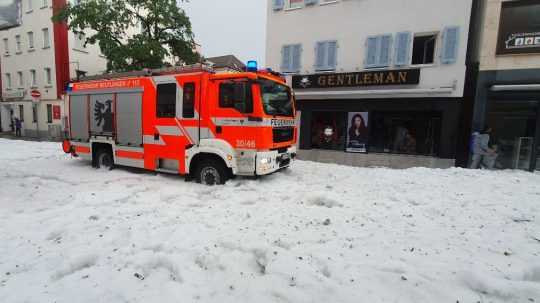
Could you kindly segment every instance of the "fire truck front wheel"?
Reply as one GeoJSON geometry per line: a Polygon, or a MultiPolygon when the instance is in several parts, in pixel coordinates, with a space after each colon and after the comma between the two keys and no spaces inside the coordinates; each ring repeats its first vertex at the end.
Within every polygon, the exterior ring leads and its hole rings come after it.
{"type": "Polygon", "coordinates": [[[202,160],[196,167],[195,172],[195,178],[197,182],[207,185],[220,185],[225,184],[229,177],[229,173],[227,168],[222,161],[215,159],[211,158],[207,158],[202,160]]]}

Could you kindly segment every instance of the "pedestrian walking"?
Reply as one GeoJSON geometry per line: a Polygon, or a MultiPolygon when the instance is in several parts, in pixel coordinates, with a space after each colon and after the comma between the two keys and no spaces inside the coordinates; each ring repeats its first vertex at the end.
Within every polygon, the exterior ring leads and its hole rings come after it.
{"type": "Polygon", "coordinates": [[[15,133],[16,137],[21,137],[21,134],[22,122],[19,118],[15,118],[15,133]]]}
{"type": "Polygon", "coordinates": [[[470,167],[472,169],[476,169],[482,167],[489,169],[494,169],[495,161],[498,155],[497,154],[496,149],[490,147],[490,134],[492,133],[492,129],[487,125],[481,133],[473,133],[472,142],[472,157],[470,167]]]}

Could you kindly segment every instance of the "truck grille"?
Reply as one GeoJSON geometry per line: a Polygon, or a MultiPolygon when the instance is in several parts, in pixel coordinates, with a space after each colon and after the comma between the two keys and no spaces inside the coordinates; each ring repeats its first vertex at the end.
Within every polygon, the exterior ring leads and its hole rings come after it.
{"type": "Polygon", "coordinates": [[[276,143],[280,143],[285,142],[292,141],[294,136],[294,128],[290,127],[285,127],[283,128],[274,128],[273,131],[273,142],[276,143]]]}

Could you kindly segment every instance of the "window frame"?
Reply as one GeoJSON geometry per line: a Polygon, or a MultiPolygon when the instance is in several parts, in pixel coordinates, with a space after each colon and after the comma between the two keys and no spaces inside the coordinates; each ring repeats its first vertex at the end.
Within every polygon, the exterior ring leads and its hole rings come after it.
{"type": "Polygon", "coordinates": [[[427,66],[433,66],[437,64],[437,60],[438,54],[440,50],[440,45],[441,33],[438,31],[434,31],[430,32],[425,32],[413,33],[412,36],[410,50],[410,66],[418,67],[427,66]],[[435,43],[433,53],[433,62],[431,63],[421,63],[415,64],[413,58],[414,60],[414,50],[415,40],[416,38],[425,37],[430,37],[428,36],[433,36],[435,37],[434,42],[435,43]]]}
{"type": "Polygon", "coordinates": [[[19,104],[18,108],[19,110],[19,120],[22,122],[24,122],[24,106],[23,104],[19,104]]]}
{"type": "Polygon", "coordinates": [[[254,112],[253,89],[253,82],[245,80],[234,81],[226,80],[219,83],[218,92],[218,107],[221,109],[232,109],[240,113],[245,114],[251,114],[254,112]],[[247,93],[244,97],[243,103],[245,104],[244,111],[239,110],[235,105],[241,102],[235,102],[236,95],[237,91],[233,89],[232,104],[230,105],[223,105],[223,85],[237,85],[241,83],[244,87],[244,93],[247,93]]]}
{"type": "Polygon", "coordinates": [[[17,73],[18,77],[18,86],[19,88],[23,88],[24,86],[24,73],[22,71],[18,71],[17,73]]]}
{"type": "Polygon", "coordinates": [[[9,39],[7,38],[3,38],[4,48],[4,54],[5,56],[9,56],[10,52],[9,45],[9,39]]]}
{"type": "Polygon", "coordinates": [[[47,123],[53,123],[53,108],[52,104],[48,104],[46,105],[47,109],[47,123]]]}
{"type": "Polygon", "coordinates": [[[51,46],[50,39],[50,32],[48,27],[44,28],[42,28],[43,44],[42,48],[45,49],[51,48],[49,47],[51,46]]]}
{"type": "Polygon", "coordinates": [[[5,73],[6,83],[6,89],[9,90],[12,88],[12,82],[11,73],[5,73]]]}
{"type": "Polygon", "coordinates": [[[45,69],[44,67],[45,75],[45,83],[47,86],[51,86],[52,84],[52,73],[51,68],[47,67],[45,69]]]}
{"type": "Polygon", "coordinates": [[[38,86],[37,81],[37,74],[35,69],[30,69],[30,85],[32,88],[36,88],[38,86]]]}
{"type": "Polygon", "coordinates": [[[15,36],[16,48],[15,53],[18,54],[22,53],[22,42],[20,34],[18,34],[15,36]]]}
{"type": "Polygon", "coordinates": [[[29,31],[27,32],[28,42],[28,49],[29,51],[33,51],[35,48],[35,39],[33,31],[29,31]]]}
{"type": "Polygon", "coordinates": [[[157,83],[156,88],[156,118],[160,119],[163,118],[175,118],[177,113],[176,110],[177,110],[178,88],[178,84],[175,82],[164,82],[162,83],[157,83]],[[160,87],[164,87],[162,86],[175,86],[174,97],[172,104],[173,105],[172,116],[170,110],[167,110],[167,115],[159,113],[163,112],[159,110],[161,105],[162,106],[170,106],[171,102],[164,103],[160,103],[160,87]]]}

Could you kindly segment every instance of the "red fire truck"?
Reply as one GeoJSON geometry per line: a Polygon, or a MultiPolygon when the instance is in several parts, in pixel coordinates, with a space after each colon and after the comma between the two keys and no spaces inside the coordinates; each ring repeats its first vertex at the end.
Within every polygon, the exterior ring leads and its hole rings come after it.
{"type": "Polygon", "coordinates": [[[211,68],[199,64],[191,66],[93,77],[69,85],[66,101],[67,115],[67,138],[63,143],[64,151],[78,157],[91,160],[93,166],[111,168],[115,165],[136,167],[161,172],[188,175],[205,184],[223,184],[233,175],[257,176],[269,174],[289,166],[296,156],[297,129],[295,123],[295,112],[293,95],[283,78],[273,72],[256,70],[232,73],[214,73],[211,68]]]}

